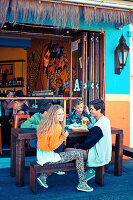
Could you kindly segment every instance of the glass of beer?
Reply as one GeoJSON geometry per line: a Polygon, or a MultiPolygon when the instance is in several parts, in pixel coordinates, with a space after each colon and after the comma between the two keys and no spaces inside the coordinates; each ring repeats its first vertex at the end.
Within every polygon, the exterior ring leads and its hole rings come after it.
{"type": "Polygon", "coordinates": [[[87,117],[82,117],[82,127],[86,127],[86,126],[88,119],[87,117]]]}

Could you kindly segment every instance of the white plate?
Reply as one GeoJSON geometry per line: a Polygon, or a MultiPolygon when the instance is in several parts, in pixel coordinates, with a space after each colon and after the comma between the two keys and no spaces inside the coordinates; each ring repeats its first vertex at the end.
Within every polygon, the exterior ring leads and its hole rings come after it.
{"type": "Polygon", "coordinates": [[[81,129],[84,130],[82,129],[87,130],[87,126],[85,127],[83,127],[79,124],[75,123],[68,126],[69,129],[81,129]]]}

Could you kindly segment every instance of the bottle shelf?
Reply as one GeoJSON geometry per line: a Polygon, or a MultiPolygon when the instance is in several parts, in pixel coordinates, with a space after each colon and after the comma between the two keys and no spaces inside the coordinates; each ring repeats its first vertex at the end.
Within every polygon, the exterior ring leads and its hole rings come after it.
{"type": "Polygon", "coordinates": [[[26,87],[23,85],[0,85],[0,88],[6,88],[11,87],[9,88],[20,87],[26,87]]]}

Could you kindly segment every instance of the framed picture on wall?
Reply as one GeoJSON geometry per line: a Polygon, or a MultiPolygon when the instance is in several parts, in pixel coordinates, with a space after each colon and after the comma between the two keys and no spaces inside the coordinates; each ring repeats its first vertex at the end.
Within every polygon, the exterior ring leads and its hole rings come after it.
{"type": "Polygon", "coordinates": [[[14,78],[14,64],[12,63],[4,63],[2,64],[1,62],[0,67],[0,84],[2,85],[6,85],[6,83],[10,80],[14,78]]]}
{"type": "Polygon", "coordinates": [[[3,63],[5,64],[0,64],[0,75],[2,75],[4,73],[8,75],[13,75],[14,73],[14,64],[12,63],[8,64],[10,63],[7,64],[3,63]]]}

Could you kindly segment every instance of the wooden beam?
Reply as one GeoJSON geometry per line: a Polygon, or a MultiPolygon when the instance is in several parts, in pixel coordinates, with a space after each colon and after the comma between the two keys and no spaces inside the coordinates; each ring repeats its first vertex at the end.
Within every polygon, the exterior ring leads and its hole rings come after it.
{"type": "Polygon", "coordinates": [[[25,60],[21,59],[23,60],[6,60],[0,61],[0,63],[5,63],[18,62],[25,62],[25,60]]]}
{"type": "MultiPolygon", "coordinates": [[[[12,97],[14,98],[6,97],[0,97],[0,100],[23,100],[21,99],[26,100],[75,100],[77,97],[12,97]]],[[[82,97],[78,97],[80,99],[82,99],[82,97]]]]}

